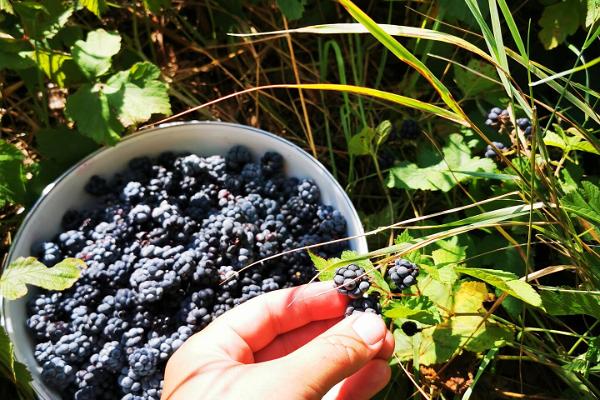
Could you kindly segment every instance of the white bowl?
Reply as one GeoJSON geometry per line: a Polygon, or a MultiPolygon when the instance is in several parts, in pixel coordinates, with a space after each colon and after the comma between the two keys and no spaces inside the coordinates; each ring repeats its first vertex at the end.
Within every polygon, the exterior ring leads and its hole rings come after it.
{"type": "MultiPolygon", "coordinates": [[[[32,244],[36,241],[53,237],[58,231],[63,214],[70,209],[81,209],[94,199],[84,191],[84,185],[93,174],[108,177],[125,168],[130,159],[145,155],[154,156],[164,151],[186,151],[203,155],[224,154],[233,146],[239,144],[249,147],[255,158],[270,150],[279,152],[284,157],[287,175],[303,178],[311,177],[320,188],[323,203],[331,205],[342,213],[347,220],[348,236],[358,236],[363,234],[362,224],[353,205],[343,189],[321,163],[300,148],[288,141],[265,131],[242,125],[219,122],[189,122],[167,124],[127,137],[115,147],[101,149],[87,157],[45,188],[41,197],[26,216],[11,246],[7,263],[21,256],[29,256],[32,244]]],[[[32,373],[34,389],[41,399],[56,399],[61,397],[43,384],[40,375],[41,369],[34,357],[33,350],[34,344],[25,327],[27,297],[14,301],[2,301],[3,323],[14,345],[16,358],[27,366],[32,373]]],[[[365,236],[349,240],[349,248],[362,253],[368,252],[365,236]]]]}

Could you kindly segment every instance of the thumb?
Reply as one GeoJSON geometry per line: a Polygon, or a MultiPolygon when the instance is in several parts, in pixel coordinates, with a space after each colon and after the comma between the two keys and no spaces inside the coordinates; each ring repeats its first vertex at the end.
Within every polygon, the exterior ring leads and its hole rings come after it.
{"type": "Polygon", "coordinates": [[[289,398],[296,398],[295,394],[300,398],[322,398],[334,385],[358,371],[377,355],[384,343],[387,331],[386,327],[380,316],[370,313],[358,313],[344,319],[324,333],[318,336],[306,345],[285,357],[278,359],[275,363],[280,363],[279,367],[272,370],[277,371],[287,377],[289,398]],[[289,376],[295,377],[290,381],[289,376]]]}

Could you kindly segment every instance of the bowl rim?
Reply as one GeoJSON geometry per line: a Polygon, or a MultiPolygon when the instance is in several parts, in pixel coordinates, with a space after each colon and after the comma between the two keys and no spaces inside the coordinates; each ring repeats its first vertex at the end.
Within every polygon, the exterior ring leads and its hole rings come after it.
{"type": "MultiPolygon", "coordinates": [[[[204,120],[206,121],[192,120],[190,121],[179,121],[160,124],[153,127],[141,129],[124,137],[114,146],[103,146],[78,161],[50,183],[44,187],[39,197],[28,211],[14,237],[6,257],[2,265],[2,272],[8,266],[14,257],[14,244],[20,240],[25,227],[29,224],[30,220],[52,190],[77,169],[84,164],[99,155],[114,148],[123,142],[137,139],[145,134],[162,130],[166,128],[184,126],[204,126],[217,125],[252,131],[283,143],[299,152],[321,170],[342,195],[341,199],[346,203],[352,214],[345,217],[355,222],[356,233],[351,240],[355,240],[368,252],[368,245],[360,218],[354,205],[346,192],[338,181],[320,161],[299,146],[288,140],[273,133],[251,126],[229,122],[204,120]]],[[[7,300],[0,296],[0,323],[5,329],[7,320],[6,309],[7,300]]],[[[37,386],[38,382],[34,379],[32,385],[34,392],[38,394],[37,386]]],[[[7,332],[8,337],[12,341],[11,335],[7,332]]],[[[15,360],[19,361],[16,355],[15,360]]]]}

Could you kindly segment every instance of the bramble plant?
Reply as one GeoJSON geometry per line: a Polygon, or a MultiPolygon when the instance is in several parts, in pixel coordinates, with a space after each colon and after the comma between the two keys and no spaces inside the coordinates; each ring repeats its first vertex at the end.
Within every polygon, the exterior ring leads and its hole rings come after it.
{"type": "MultiPolygon", "coordinates": [[[[600,3],[592,0],[479,1],[375,2],[292,0],[170,2],[166,0],[145,0],[141,2],[0,0],[0,216],[3,252],[34,199],[51,180],[101,145],[112,145],[141,126],[176,119],[219,119],[248,124],[279,134],[306,148],[333,173],[351,197],[363,222],[371,251],[363,255],[349,250],[329,259],[316,245],[307,249],[320,278],[351,297],[346,315],[359,311],[381,313],[396,338],[392,382],[376,398],[456,398],[464,400],[491,395],[501,398],[600,398],[600,178],[598,170],[600,125],[597,48],[600,36],[600,3]]],[[[91,332],[102,325],[111,339],[93,351],[96,363],[72,371],[67,352],[49,360],[45,378],[67,386],[77,379],[88,393],[98,370],[115,371],[126,363],[132,367],[121,378],[121,388],[139,392],[142,375],[157,396],[156,367],[165,354],[137,347],[148,332],[143,328],[126,328],[119,318],[104,319],[67,301],[71,320],[91,332]],[[122,353],[120,338],[132,354],[122,353]]],[[[8,266],[0,282],[1,292],[18,297],[28,283],[52,289],[68,288],[82,267],[77,261],[53,283],[43,277],[63,269],[62,253],[49,244],[36,260],[28,257],[8,266]]],[[[16,359],[6,333],[0,329],[0,365],[9,387],[6,398],[31,397],[30,375],[16,359]]],[[[187,299],[186,323],[198,328],[233,305],[235,299],[205,290],[187,299]]],[[[236,290],[246,299],[277,287],[276,277],[263,277],[262,285],[246,281],[243,293],[233,268],[222,268],[223,291],[236,290]]],[[[306,217],[320,229],[343,232],[343,216],[325,208],[306,217]]],[[[264,235],[261,259],[242,261],[249,277],[265,256],[276,257],[283,249],[276,236],[264,235]]],[[[162,287],[138,273],[133,283],[145,301],[160,297],[162,287]]],[[[249,178],[279,170],[282,160],[273,155],[243,173],[249,178]]],[[[164,341],[168,348],[178,347],[193,331],[185,325],[164,341]]],[[[82,242],[80,234],[67,231],[61,245],[72,256],[82,242]]],[[[138,292],[122,288],[114,295],[115,307],[130,304],[138,292]]],[[[140,325],[152,319],[159,328],[173,323],[168,318],[139,312],[140,325]]],[[[297,185],[302,203],[315,200],[314,184],[297,185]]],[[[179,217],[168,203],[157,212],[156,224],[179,217]]],[[[235,169],[248,162],[249,154],[238,148],[227,167],[235,169]]],[[[142,225],[153,213],[140,204],[130,217],[142,225]]],[[[145,188],[132,183],[123,194],[137,200],[145,188]]],[[[66,340],[88,345],[85,335],[74,332],[66,340]]],[[[99,296],[94,285],[85,285],[80,296],[99,296]]],[[[201,213],[205,198],[199,195],[191,199],[201,213]]],[[[37,353],[40,358],[56,355],[41,345],[37,353]]],[[[278,257],[307,257],[301,249],[278,257]]],[[[234,175],[228,185],[242,185],[234,175]]],[[[112,264],[111,273],[123,272],[112,264]]]]}

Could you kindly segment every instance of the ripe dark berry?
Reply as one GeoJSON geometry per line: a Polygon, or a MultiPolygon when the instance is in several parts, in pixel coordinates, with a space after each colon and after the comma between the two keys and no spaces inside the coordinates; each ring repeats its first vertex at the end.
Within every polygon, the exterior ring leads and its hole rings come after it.
{"type": "Polygon", "coordinates": [[[335,286],[339,292],[352,298],[358,298],[368,291],[370,284],[368,276],[364,269],[354,264],[347,265],[349,266],[338,268],[333,279],[335,286]]]}
{"type": "Polygon", "coordinates": [[[496,152],[494,151],[494,147],[501,151],[506,149],[505,145],[503,143],[499,142],[492,142],[492,145],[487,146],[485,154],[486,159],[487,158],[496,158],[497,156],[496,152]]]}
{"type": "Polygon", "coordinates": [[[417,283],[416,278],[419,273],[419,267],[415,264],[405,259],[396,259],[394,265],[387,270],[386,274],[391,284],[391,288],[394,293],[398,293],[411,286],[417,283]]]}
{"type": "Polygon", "coordinates": [[[59,389],[65,389],[75,378],[75,370],[60,357],[54,357],[43,363],[41,375],[43,381],[50,386],[59,389]]]}
{"type": "Polygon", "coordinates": [[[261,159],[261,166],[263,174],[268,177],[275,175],[282,172],[284,164],[284,160],[280,153],[274,152],[266,152],[261,159]]]}
{"type": "Polygon", "coordinates": [[[499,108],[500,107],[494,107],[489,112],[486,119],[485,124],[498,130],[501,130],[506,127],[510,127],[510,115],[508,110],[499,108]]]}
{"type": "Polygon", "coordinates": [[[144,347],[135,350],[129,355],[128,360],[129,365],[132,372],[136,375],[141,377],[146,376],[151,374],[155,371],[159,358],[159,351],[153,348],[148,347],[144,347]]]}
{"type": "Polygon", "coordinates": [[[346,316],[349,316],[357,312],[367,312],[376,314],[381,315],[381,306],[379,302],[379,295],[377,292],[373,292],[368,296],[364,297],[360,297],[352,300],[347,307],[345,313],[346,316]]]}
{"type": "Polygon", "coordinates": [[[420,330],[415,322],[411,321],[405,321],[401,326],[402,331],[408,336],[413,336],[420,331],[420,330]]]}

